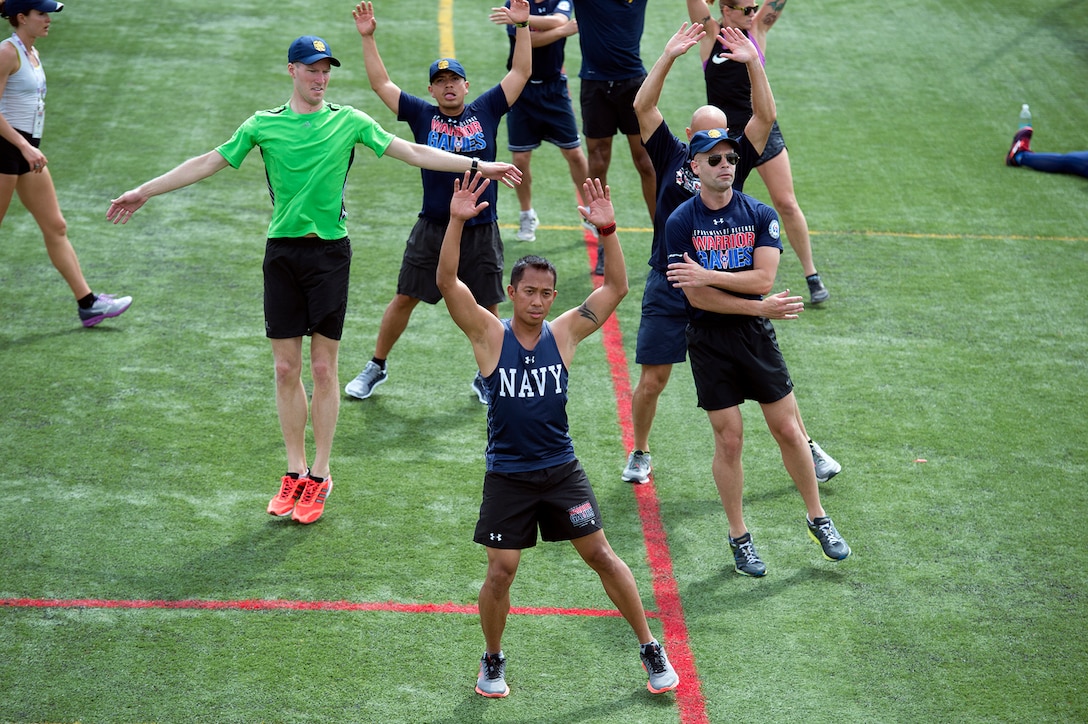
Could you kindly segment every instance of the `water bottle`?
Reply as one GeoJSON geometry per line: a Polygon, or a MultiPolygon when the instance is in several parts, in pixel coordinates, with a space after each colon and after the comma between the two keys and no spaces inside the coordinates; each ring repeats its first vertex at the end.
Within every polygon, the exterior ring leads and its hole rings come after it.
{"type": "Polygon", "coordinates": [[[1024,103],[1019,114],[1019,127],[1022,128],[1032,126],[1032,115],[1028,104],[1024,103]]]}

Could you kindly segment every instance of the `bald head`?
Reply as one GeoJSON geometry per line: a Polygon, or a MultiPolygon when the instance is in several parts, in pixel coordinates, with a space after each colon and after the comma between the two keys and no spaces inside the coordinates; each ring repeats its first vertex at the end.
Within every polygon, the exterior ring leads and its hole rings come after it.
{"type": "Polygon", "coordinates": [[[726,114],[719,108],[712,105],[705,105],[696,109],[693,114],[691,120],[691,124],[687,131],[687,135],[690,141],[691,136],[696,132],[716,128],[728,128],[726,114]]]}

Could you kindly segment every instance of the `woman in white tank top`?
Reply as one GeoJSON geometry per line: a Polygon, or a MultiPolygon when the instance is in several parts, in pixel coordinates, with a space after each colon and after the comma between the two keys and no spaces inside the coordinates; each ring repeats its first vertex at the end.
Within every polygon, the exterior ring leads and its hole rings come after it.
{"type": "Polygon", "coordinates": [[[64,6],[54,0],[0,0],[0,14],[6,18],[13,29],[12,35],[0,42],[0,225],[15,193],[40,227],[50,259],[69,285],[79,305],[78,313],[83,326],[88,327],[125,312],[132,298],[93,293],[83,276],[76,254],[67,236],[66,222],[61,212],[45,154],[39,149],[44,125],[46,85],[45,72],[35,47],[37,39],[48,36],[52,13],[59,12],[64,6]]]}

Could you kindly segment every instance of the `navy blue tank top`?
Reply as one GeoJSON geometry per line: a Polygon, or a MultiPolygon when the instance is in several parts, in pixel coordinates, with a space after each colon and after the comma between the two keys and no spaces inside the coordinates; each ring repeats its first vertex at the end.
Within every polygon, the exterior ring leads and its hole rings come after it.
{"type": "Polygon", "coordinates": [[[569,372],[564,364],[548,322],[543,323],[540,337],[534,350],[523,349],[512,330],[510,319],[502,320],[505,332],[502,350],[497,368],[485,381],[489,392],[488,427],[488,443],[485,457],[487,470],[498,472],[526,472],[555,466],[575,459],[566,411],[569,372]]]}

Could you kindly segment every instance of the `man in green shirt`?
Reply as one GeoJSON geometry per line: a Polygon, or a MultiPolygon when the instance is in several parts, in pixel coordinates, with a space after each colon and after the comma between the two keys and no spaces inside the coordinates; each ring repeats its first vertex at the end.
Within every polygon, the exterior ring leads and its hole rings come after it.
{"type": "Polygon", "coordinates": [[[229,166],[237,169],[253,147],[260,147],[273,206],[264,259],[264,306],[266,335],[271,341],[275,370],[277,410],[287,452],[287,470],[267,511],[308,525],[320,518],[332,486],[330,455],[339,408],[338,351],[347,305],[351,249],[345,222],[344,191],[356,144],[363,144],[379,157],[387,155],[417,167],[450,172],[477,170],[486,177],[512,186],[520,181],[520,170],[508,163],[479,161],[393,137],[364,112],[324,100],[332,66],[340,66],[325,41],[315,36],[301,36],[289,46],[287,67],[294,89],[287,104],[251,115],[226,143],[112,199],[106,219],[123,224],[152,197],[193,184],[229,166]],[[301,377],[303,336],[311,336],[310,357],[313,388],[311,405],[301,377]],[[315,453],[308,465],[304,434],[308,419],[312,421],[315,453]]]}

